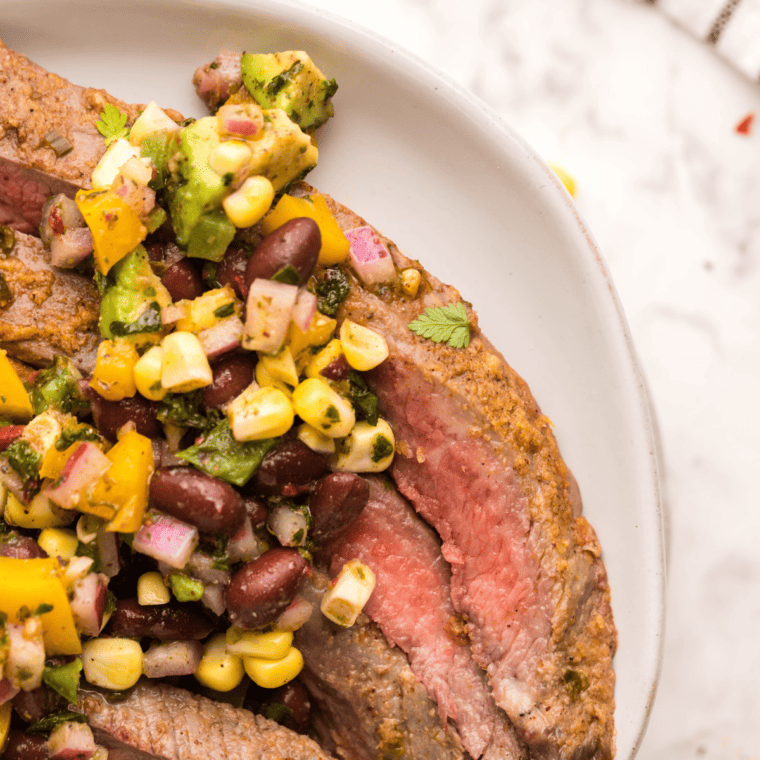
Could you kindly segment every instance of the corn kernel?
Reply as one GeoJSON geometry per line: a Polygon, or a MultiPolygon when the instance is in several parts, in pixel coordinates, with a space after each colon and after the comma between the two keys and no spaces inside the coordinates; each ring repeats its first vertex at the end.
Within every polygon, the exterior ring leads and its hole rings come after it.
{"type": "Polygon", "coordinates": [[[268,370],[265,364],[261,362],[257,362],[255,369],[255,379],[259,386],[264,387],[271,387],[276,388],[283,392],[288,398],[292,398],[292,394],[293,388],[281,380],[273,376],[268,370]]]}
{"type": "Polygon", "coordinates": [[[193,300],[180,302],[187,305],[187,314],[176,322],[176,330],[198,333],[213,326],[224,317],[216,316],[220,309],[225,311],[227,316],[240,311],[234,290],[229,286],[208,291],[193,300]]]}
{"type": "Polygon", "coordinates": [[[377,425],[373,426],[365,421],[358,422],[347,437],[338,444],[335,454],[332,458],[332,465],[335,470],[353,472],[379,472],[387,469],[391,462],[395,451],[395,439],[392,429],[385,419],[379,419],[377,425]]]}
{"type": "Polygon", "coordinates": [[[79,542],[76,534],[74,531],[51,527],[43,529],[37,538],[37,542],[42,549],[46,552],[49,557],[57,557],[65,561],[69,560],[75,555],[79,542]]]}
{"type": "Polygon", "coordinates": [[[405,294],[412,297],[416,296],[421,282],[421,275],[418,269],[413,268],[409,268],[402,271],[400,275],[402,289],[405,294]]]}
{"type": "Polygon", "coordinates": [[[298,385],[293,393],[293,403],[296,413],[306,422],[327,436],[334,438],[346,436],[355,425],[355,415],[350,402],[335,391],[325,380],[318,378],[308,378],[298,385]]]}
{"type": "Polygon", "coordinates": [[[244,670],[254,682],[262,688],[275,689],[293,680],[303,669],[304,661],[300,651],[291,646],[285,656],[278,660],[269,660],[253,657],[243,657],[244,670]]]}
{"type": "Polygon", "coordinates": [[[53,409],[49,409],[33,418],[27,425],[21,437],[29,443],[35,451],[44,457],[55,444],[62,432],[65,423],[73,419],[70,415],[63,415],[53,409]]]}
{"type": "Polygon", "coordinates": [[[119,691],[127,689],[136,684],[142,674],[143,653],[139,643],[135,640],[123,638],[94,638],[85,642],[82,647],[82,660],[85,679],[91,684],[110,690],[119,691]]]}
{"type": "Polygon", "coordinates": [[[352,626],[373,592],[376,580],[373,571],[358,559],[352,559],[344,565],[323,596],[320,607],[323,614],[335,623],[345,627],[352,626]]]}
{"type": "Polygon", "coordinates": [[[305,368],[305,373],[308,378],[323,377],[321,371],[343,355],[343,351],[340,339],[336,338],[332,340],[313,357],[308,363],[305,368]]]}
{"type": "Polygon", "coordinates": [[[367,371],[377,366],[388,357],[388,346],[384,336],[368,328],[347,319],[342,322],[339,334],[342,347],[349,365],[353,368],[360,371],[367,371]]]}
{"type": "Polygon", "coordinates": [[[247,630],[233,626],[227,630],[225,636],[227,652],[238,656],[255,657],[267,660],[279,660],[286,656],[293,642],[293,633],[288,631],[274,631],[264,632],[247,630]]]}
{"type": "Polygon", "coordinates": [[[575,198],[577,189],[574,177],[562,166],[556,162],[550,161],[549,165],[553,172],[555,173],[567,190],[571,197],[575,198]]]}
{"type": "Polygon", "coordinates": [[[140,358],[133,344],[122,341],[116,342],[104,339],[98,346],[95,369],[89,386],[105,399],[112,401],[118,401],[128,397],[133,397],[137,391],[134,376],[134,368],[140,358]]]}
{"type": "Polygon", "coordinates": [[[151,160],[145,156],[138,158],[129,158],[123,165],[119,171],[119,175],[130,180],[139,186],[146,187],[153,178],[153,166],[151,160]]]}
{"type": "Polygon", "coordinates": [[[134,369],[134,380],[137,391],[144,397],[153,401],[161,401],[167,393],[161,382],[163,361],[163,351],[161,346],[153,346],[136,362],[134,369]]]}
{"type": "Polygon", "coordinates": [[[24,504],[13,494],[9,492],[6,502],[4,516],[6,522],[13,526],[40,530],[46,528],[64,527],[70,524],[78,517],[78,512],[62,509],[56,505],[42,493],[36,494],[31,500],[29,504],[24,504]]]}
{"type": "Polygon", "coordinates": [[[241,683],[244,675],[243,662],[239,656],[226,652],[225,635],[221,633],[212,637],[204,646],[204,652],[199,665],[194,674],[196,679],[203,685],[216,691],[225,692],[231,691],[241,683]]]}
{"type": "MultiPolygon", "coordinates": [[[[293,322],[289,325],[286,341],[297,364],[300,364],[302,352],[312,346],[320,346],[327,343],[331,338],[337,325],[336,320],[317,312],[313,318],[308,330],[304,332],[293,322]]],[[[312,356],[307,355],[304,366],[312,356]]]]}
{"type": "Polygon", "coordinates": [[[231,402],[227,408],[227,416],[235,439],[239,441],[261,440],[281,436],[290,429],[294,420],[294,410],[293,405],[287,395],[277,388],[271,387],[260,388],[252,384],[231,402]]]}
{"type": "Polygon", "coordinates": [[[273,185],[266,177],[258,175],[246,179],[240,188],[225,198],[222,203],[225,213],[235,226],[239,228],[249,227],[255,224],[264,216],[271,206],[275,193],[273,185]]]}
{"type": "Polygon", "coordinates": [[[138,604],[143,606],[148,605],[161,605],[168,604],[171,598],[171,594],[163,579],[161,573],[153,571],[144,573],[138,578],[137,587],[137,596],[138,604]]]}
{"type": "Polygon", "coordinates": [[[139,146],[147,135],[163,130],[171,133],[179,131],[180,126],[176,123],[152,100],[137,118],[130,129],[129,136],[129,141],[132,145],[139,146]]]}
{"type": "Polygon", "coordinates": [[[121,168],[130,158],[140,157],[140,148],[132,144],[125,139],[118,139],[111,144],[101,158],[91,175],[91,186],[93,190],[101,190],[110,188],[121,168]]]}
{"type": "Polygon", "coordinates": [[[330,454],[334,453],[336,448],[335,443],[335,439],[329,437],[307,423],[302,423],[299,427],[297,433],[297,438],[315,452],[330,454]]]}
{"type": "Polygon", "coordinates": [[[263,368],[274,378],[295,387],[298,383],[298,374],[292,354],[289,348],[285,346],[274,356],[261,353],[259,355],[258,365],[263,365],[263,368]]]}
{"type": "Polygon", "coordinates": [[[252,155],[250,147],[243,140],[225,140],[211,150],[209,157],[209,165],[214,172],[223,177],[228,174],[235,174],[249,163],[252,155]]]}
{"type": "Polygon", "coordinates": [[[161,343],[163,348],[161,383],[166,390],[175,393],[182,393],[192,391],[210,385],[213,380],[212,371],[207,358],[196,335],[189,332],[180,331],[168,334],[161,343]]]}

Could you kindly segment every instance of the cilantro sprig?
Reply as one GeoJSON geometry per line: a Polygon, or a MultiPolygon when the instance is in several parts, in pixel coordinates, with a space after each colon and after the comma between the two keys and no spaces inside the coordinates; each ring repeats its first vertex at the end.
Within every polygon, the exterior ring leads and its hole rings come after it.
{"type": "Polygon", "coordinates": [[[104,136],[106,146],[108,146],[117,139],[126,137],[129,133],[129,129],[126,125],[128,119],[128,115],[121,112],[117,106],[107,103],[104,107],[99,119],[95,125],[99,132],[104,136]]]}
{"type": "Polygon", "coordinates": [[[440,307],[429,307],[413,321],[408,326],[413,332],[436,343],[447,342],[452,348],[463,348],[468,346],[470,341],[470,326],[464,304],[460,302],[440,307]]]}

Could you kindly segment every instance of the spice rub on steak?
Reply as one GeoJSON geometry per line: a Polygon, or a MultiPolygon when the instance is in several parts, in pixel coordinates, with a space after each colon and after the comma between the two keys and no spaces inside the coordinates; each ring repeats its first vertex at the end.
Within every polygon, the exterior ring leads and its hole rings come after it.
{"type": "Polygon", "coordinates": [[[453,607],[450,594],[450,568],[442,556],[438,537],[419,517],[388,480],[371,476],[369,502],[357,519],[338,537],[327,545],[331,574],[336,575],[345,562],[357,557],[375,572],[376,586],[364,611],[379,627],[390,644],[398,647],[407,654],[412,672],[437,702],[442,723],[458,734],[462,744],[471,757],[486,760],[520,760],[529,757],[505,713],[494,704],[484,673],[473,660],[467,636],[453,607]]]}
{"type": "MultiPolygon", "coordinates": [[[[614,673],[611,662],[617,646],[607,578],[596,533],[581,513],[577,488],[561,457],[550,425],[524,382],[478,329],[476,313],[468,309],[472,338],[468,348],[456,349],[418,337],[407,326],[426,308],[461,301],[460,295],[404,256],[391,241],[383,238],[398,268],[419,268],[423,281],[414,299],[389,286],[370,293],[349,271],[353,286],[338,315],[381,332],[389,344],[390,358],[366,375],[397,438],[397,453],[390,471],[399,489],[442,538],[442,553],[452,567],[451,592],[455,610],[465,618],[475,660],[487,673],[496,702],[506,712],[534,758],[606,760],[614,756],[614,673]]],[[[344,231],[367,224],[364,219],[329,198],[330,206],[344,231]]],[[[305,195],[314,190],[303,182],[289,192],[305,195]]]]}
{"type": "Polygon", "coordinates": [[[51,363],[56,355],[67,355],[84,372],[91,372],[95,365],[96,350],[99,341],[98,326],[100,299],[92,279],[70,270],[62,270],[50,265],[50,253],[37,238],[16,231],[16,244],[8,256],[0,258],[0,347],[14,358],[35,366],[45,366],[51,363]]]}
{"type": "Polygon", "coordinates": [[[100,692],[81,691],[78,707],[85,713],[91,726],[107,733],[117,741],[154,756],[168,760],[281,760],[330,760],[330,756],[309,738],[284,728],[265,717],[170,686],[140,681],[125,698],[111,704],[100,692]]]}

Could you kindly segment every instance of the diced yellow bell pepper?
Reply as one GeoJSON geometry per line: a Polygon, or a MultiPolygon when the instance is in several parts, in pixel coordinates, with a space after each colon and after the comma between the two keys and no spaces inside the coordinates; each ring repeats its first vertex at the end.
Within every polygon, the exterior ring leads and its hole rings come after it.
{"type": "Polygon", "coordinates": [[[133,344],[125,341],[117,341],[103,340],[98,347],[96,359],[96,364],[90,384],[93,389],[104,398],[111,401],[118,401],[136,395],[136,387],[134,377],[134,368],[140,357],[133,344]]]}
{"type": "Polygon", "coordinates": [[[305,349],[314,346],[320,346],[326,343],[333,337],[333,333],[337,325],[337,321],[318,312],[314,316],[308,329],[305,333],[292,321],[287,332],[286,342],[296,363],[299,373],[311,357],[311,353],[305,353],[305,349]]]}
{"type": "Polygon", "coordinates": [[[17,421],[26,421],[32,418],[33,410],[29,396],[21,380],[6,355],[5,351],[0,348],[0,416],[17,421]]]}
{"type": "Polygon", "coordinates": [[[36,494],[28,504],[24,504],[13,493],[8,493],[4,513],[4,519],[10,525],[24,528],[41,530],[45,528],[67,526],[75,520],[77,515],[75,511],[63,509],[54,503],[43,493],[36,494]]]}
{"type": "Polygon", "coordinates": [[[338,225],[337,221],[327,205],[325,198],[320,194],[297,198],[284,194],[272,211],[263,219],[262,228],[263,234],[268,234],[292,219],[300,217],[307,217],[312,219],[319,225],[322,243],[319,254],[318,263],[325,266],[331,266],[345,260],[349,254],[350,243],[338,225]]]}
{"type": "Polygon", "coordinates": [[[193,300],[179,302],[187,305],[187,315],[179,320],[175,326],[175,330],[197,333],[212,326],[225,316],[216,316],[215,312],[221,309],[229,311],[232,306],[233,312],[239,315],[241,308],[233,290],[229,285],[225,287],[208,291],[193,300]]]}
{"type": "Polygon", "coordinates": [[[35,559],[21,559],[0,557],[0,577],[2,581],[2,593],[0,597],[0,611],[6,614],[10,623],[20,622],[25,610],[33,613],[43,604],[51,606],[51,610],[41,615],[46,655],[65,655],[82,653],[81,643],[76,629],[57,558],[35,559]]]}
{"type": "Polygon", "coordinates": [[[76,195],[76,203],[92,234],[93,240],[93,253],[98,269],[105,276],[112,266],[137,247],[147,237],[147,229],[134,210],[118,194],[110,190],[79,190],[76,195]]]}
{"type": "Polygon", "coordinates": [[[96,484],[89,500],[91,507],[98,506],[107,507],[113,510],[108,516],[111,520],[106,526],[106,531],[129,533],[136,532],[140,527],[148,504],[149,482],[155,467],[152,445],[150,439],[134,431],[126,431],[120,435],[118,442],[106,453],[112,464],[106,475],[96,484]]]}

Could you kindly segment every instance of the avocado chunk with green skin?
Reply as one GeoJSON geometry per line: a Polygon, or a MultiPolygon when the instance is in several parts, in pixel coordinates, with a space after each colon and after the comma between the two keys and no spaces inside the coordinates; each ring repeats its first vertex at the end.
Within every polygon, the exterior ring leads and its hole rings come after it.
{"type": "Polygon", "coordinates": [[[241,70],[243,83],[254,99],[265,109],[279,108],[286,112],[290,119],[304,129],[316,128],[333,116],[334,110],[330,100],[337,90],[338,86],[334,79],[327,80],[304,51],[288,51],[271,54],[254,54],[244,53],[241,57],[241,70]]]}
{"type": "Polygon", "coordinates": [[[142,244],[112,267],[108,277],[108,283],[101,301],[100,330],[105,339],[130,338],[136,343],[143,343],[146,338],[150,341],[153,334],[161,332],[162,326],[160,313],[161,309],[171,304],[171,297],[159,278],[152,270],[146,251],[142,244]]]}

